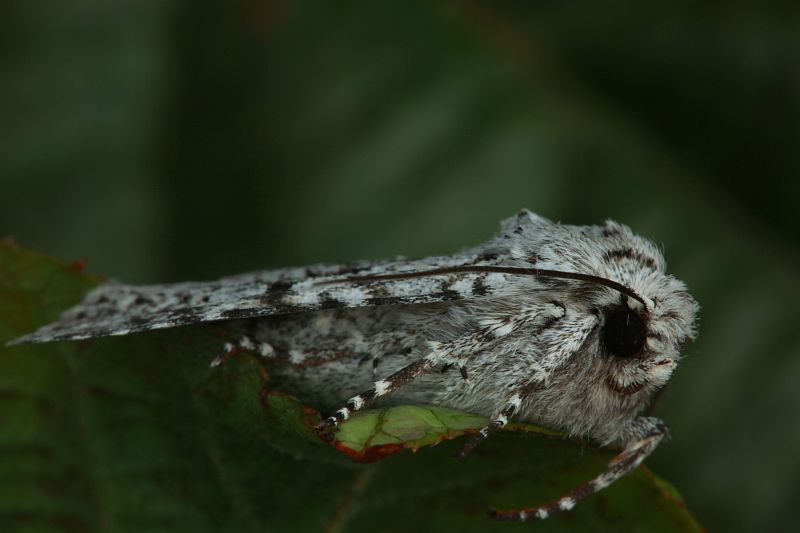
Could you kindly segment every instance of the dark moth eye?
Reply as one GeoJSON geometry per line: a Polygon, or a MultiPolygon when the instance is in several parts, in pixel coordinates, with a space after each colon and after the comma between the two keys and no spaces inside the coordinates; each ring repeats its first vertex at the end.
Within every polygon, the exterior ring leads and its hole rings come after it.
{"type": "Polygon", "coordinates": [[[604,343],[608,352],[618,357],[629,357],[641,351],[646,340],[647,326],[643,318],[637,313],[624,307],[614,307],[606,312],[603,334],[604,343]]]}

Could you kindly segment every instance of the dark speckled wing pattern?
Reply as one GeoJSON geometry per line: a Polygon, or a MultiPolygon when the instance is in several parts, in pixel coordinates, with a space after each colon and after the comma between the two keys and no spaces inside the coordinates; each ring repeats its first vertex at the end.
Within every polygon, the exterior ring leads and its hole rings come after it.
{"type": "Polygon", "coordinates": [[[357,283],[347,281],[349,277],[408,272],[466,265],[496,265],[508,258],[473,250],[460,254],[414,260],[398,259],[393,261],[367,262],[338,265],[322,265],[249,273],[209,282],[189,282],[173,284],[134,286],[112,282],[103,285],[90,292],[82,303],[68,310],[55,322],[42,327],[34,333],[13,340],[10,344],[33,343],[101,337],[208,322],[263,317],[325,309],[434,303],[491,295],[502,282],[504,276],[496,274],[461,273],[402,280],[385,280],[357,283]]]}

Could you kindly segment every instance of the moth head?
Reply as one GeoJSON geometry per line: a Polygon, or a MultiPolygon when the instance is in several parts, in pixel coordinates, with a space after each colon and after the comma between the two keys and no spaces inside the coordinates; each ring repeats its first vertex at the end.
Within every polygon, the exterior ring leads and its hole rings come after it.
{"type": "Polygon", "coordinates": [[[558,225],[555,237],[537,247],[537,268],[560,272],[552,277],[561,276],[565,272],[580,272],[584,280],[586,309],[597,316],[597,327],[591,339],[595,344],[592,353],[602,368],[600,376],[603,380],[605,392],[626,397],[641,392],[636,398],[644,400],[650,393],[666,384],[680,359],[684,344],[695,337],[695,320],[698,308],[683,282],[666,273],[666,264],[660,249],[650,241],[633,233],[628,227],[608,220],[605,225],[588,228],[558,225]]]}
{"type": "Polygon", "coordinates": [[[646,304],[622,294],[617,300],[602,307],[600,311],[601,324],[598,337],[600,357],[604,359],[607,367],[606,384],[613,392],[622,396],[627,396],[640,392],[651,392],[663,386],[669,380],[681,357],[681,351],[685,343],[695,337],[695,318],[698,307],[681,282],[669,276],[659,274],[645,286],[650,291],[642,291],[646,304]]]}

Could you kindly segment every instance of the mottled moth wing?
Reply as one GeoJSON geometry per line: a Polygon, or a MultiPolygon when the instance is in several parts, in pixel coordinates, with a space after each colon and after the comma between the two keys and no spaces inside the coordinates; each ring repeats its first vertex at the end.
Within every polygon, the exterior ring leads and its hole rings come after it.
{"type": "Polygon", "coordinates": [[[208,322],[262,317],[335,308],[432,303],[482,296],[493,292],[493,281],[480,274],[465,273],[408,280],[380,280],[363,283],[348,281],[349,277],[393,274],[466,265],[493,265],[503,260],[499,255],[474,250],[460,254],[414,260],[398,259],[390,261],[315,266],[248,273],[208,282],[189,282],[170,284],[135,286],[112,282],[100,286],[88,294],[82,303],[68,310],[55,322],[42,327],[34,333],[13,340],[9,344],[33,343],[101,337],[208,322]]]}

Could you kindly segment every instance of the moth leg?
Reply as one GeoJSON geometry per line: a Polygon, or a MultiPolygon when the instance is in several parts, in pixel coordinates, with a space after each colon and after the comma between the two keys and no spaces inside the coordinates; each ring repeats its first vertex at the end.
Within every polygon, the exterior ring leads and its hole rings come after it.
{"type": "Polygon", "coordinates": [[[507,401],[496,417],[488,425],[484,427],[467,442],[458,454],[457,457],[463,459],[492,434],[506,426],[510,417],[519,409],[522,399],[520,393],[514,393],[507,401]]]}
{"type": "Polygon", "coordinates": [[[439,360],[435,353],[415,361],[399,370],[386,378],[375,382],[373,387],[362,393],[349,399],[344,407],[336,411],[335,415],[325,419],[314,427],[314,432],[322,439],[326,441],[333,441],[333,433],[337,430],[339,423],[349,418],[352,414],[366,407],[376,400],[386,396],[414,380],[419,376],[430,371],[439,360]]]}
{"type": "Polygon", "coordinates": [[[235,343],[227,342],[223,345],[221,353],[216,356],[211,362],[209,366],[212,368],[222,365],[230,359],[234,354],[244,351],[254,352],[263,357],[268,357],[274,354],[274,350],[272,346],[265,342],[255,342],[248,335],[243,335],[235,343]]]}
{"type": "Polygon", "coordinates": [[[628,442],[624,449],[610,461],[606,471],[593,479],[573,489],[560,498],[539,506],[527,508],[502,510],[490,509],[489,513],[490,517],[501,520],[510,520],[523,521],[533,518],[543,519],[553,514],[572,509],[577,502],[601,490],[637,468],[653,451],[664,437],[668,435],[668,428],[664,422],[655,418],[641,417],[634,420],[631,424],[628,431],[628,442]]]}

